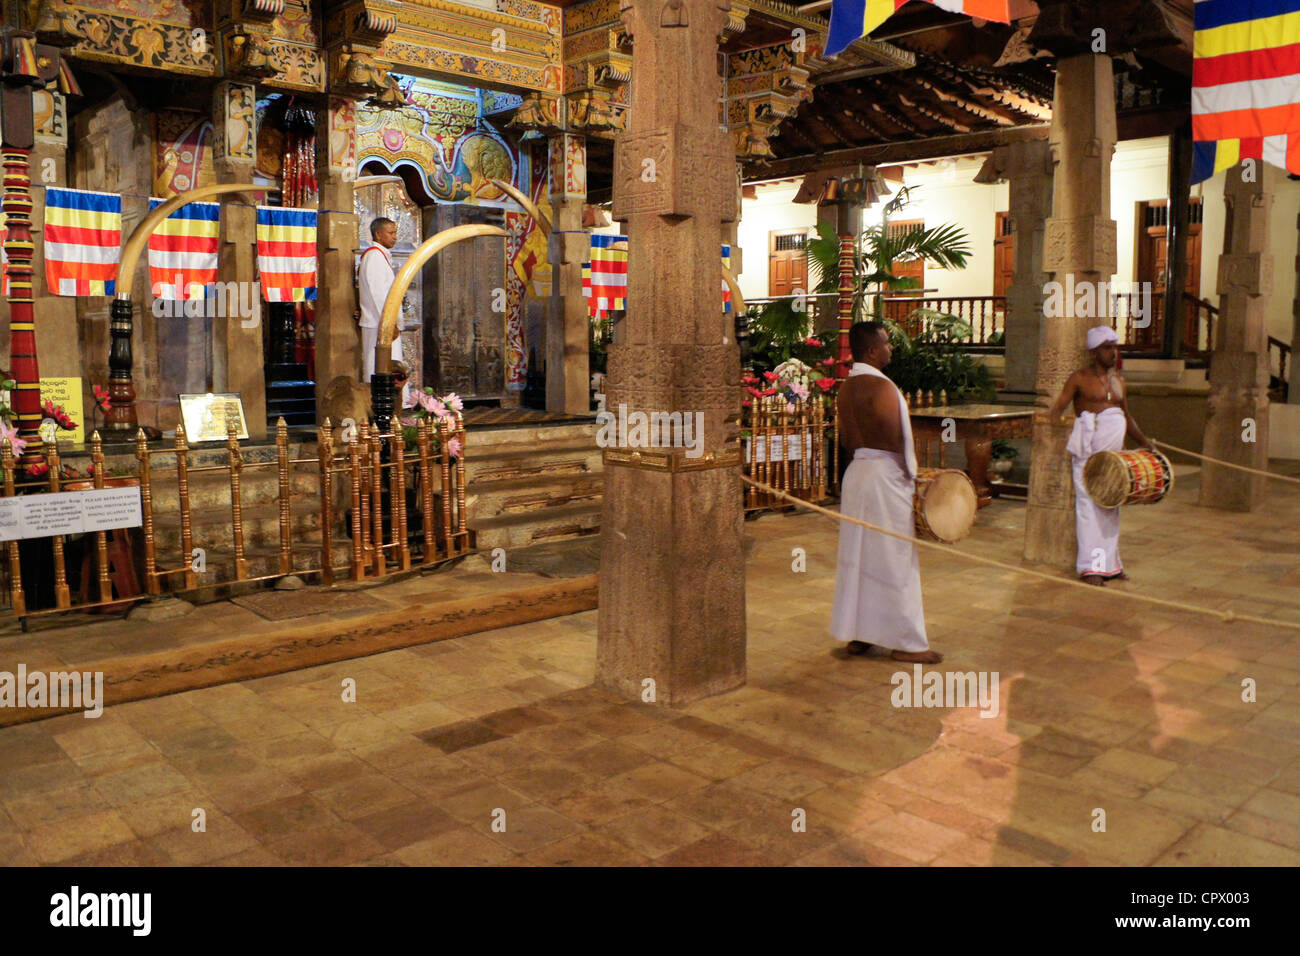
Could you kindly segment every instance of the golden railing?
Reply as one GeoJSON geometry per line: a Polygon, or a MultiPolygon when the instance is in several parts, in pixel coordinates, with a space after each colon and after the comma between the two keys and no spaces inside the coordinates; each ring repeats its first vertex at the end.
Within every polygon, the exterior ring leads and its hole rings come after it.
{"type": "MultiPolygon", "coordinates": [[[[113,594],[105,531],[94,532],[98,601],[74,601],[68,585],[63,535],[51,536],[55,607],[30,612],[23,587],[19,540],[5,541],[8,611],[19,617],[117,604],[135,598],[275,579],[288,575],[318,575],[325,586],[341,577],[356,581],[437,564],[470,552],[474,543],[468,525],[464,452],[466,434],[462,415],[451,418],[418,421],[414,453],[408,454],[400,424],[395,419],[388,435],[363,424],[353,442],[337,442],[329,419],[318,431],[315,456],[293,458],[288,429],[282,418],[277,424],[274,460],[246,461],[232,422],[228,429],[224,463],[195,467],[190,462],[191,449],[179,424],[172,447],[150,447],[142,431],[136,435],[135,474],[125,479],[139,484],[141,504],[140,565],[144,595],[113,594]],[[192,477],[212,473],[225,475],[229,490],[228,507],[231,521],[231,549],[204,548],[204,566],[209,575],[224,563],[208,568],[209,559],[228,549],[230,575],[205,581],[196,568],[192,477]],[[244,481],[248,472],[274,468],[276,477],[275,511],[279,542],[272,572],[252,574],[245,533],[244,481]],[[294,480],[309,468],[316,475],[315,496],[299,495],[297,514],[306,514],[305,503],[319,513],[319,526],[294,540],[294,480]],[[180,520],[178,546],[160,554],[158,520],[180,520]],[[156,492],[175,483],[177,511],[159,512],[155,505],[156,492]],[[345,561],[335,563],[335,542],[339,533],[351,537],[345,561]],[[413,554],[410,529],[417,516],[421,531],[413,554]],[[457,439],[462,452],[454,458],[449,445],[457,439]],[[408,514],[408,485],[415,494],[408,514]],[[160,467],[170,455],[173,469],[160,467]]],[[[0,441],[0,464],[5,498],[34,489],[61,492],[61,462],[56,444],[44,446],[50,475],[41,481],[16,482],[17,466],[9,440],[0,441]]],[[[105,488],[105,461],[98,431],[90,439],[94,489],[105,488]]]]}
{"type": "MultiPolygon", "coordinates": [[[[829,488],[834,486],[838,464],[838,448],[832,451],[833,462],[828,470],[826,458],[826,442],[835,443],[822,399],[818,394],[792,403],[780,396],[752,397],[750,405],[743,407],[742,431],[748,433],[744,459],[744,473],[757,481],[804,500],[818,502],[827,499],[829,488]]],[[[754,510],[779,506],[777,497],[749,486],[746,491],[745,510],[754,510]]]]}

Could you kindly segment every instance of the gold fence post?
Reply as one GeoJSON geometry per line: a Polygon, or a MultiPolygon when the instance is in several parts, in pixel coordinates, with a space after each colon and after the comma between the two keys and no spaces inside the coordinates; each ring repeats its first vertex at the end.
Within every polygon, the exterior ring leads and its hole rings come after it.
{"type": "Polygon", "coordinates": [[[289,574],[293,567],[291,531],[290,501],[291,491],[289,453],[289,441],[287,424],[282,416],[277,420],[276,429],[278,495],[278,510],[280,541],[279,561],[281,573],[289,574]]]}
{"type": "Polygon", "coordinates": [[[813,419],[812,436],[814,471],[814,487],[815,501],[821,502],[826,496],[826,482],[824,444],[824,399],[819,396],[813,411],[813,419]]]}
{"type": "MultiPolygon", "coordinates": [[[[22,617],[25,613],[25,595],[22,588],[22,582],[19,547],[17,540],[5,542],[9,568],[9,581],[11,605],[15,614],[22,617]]],[[[15,462],[12,443],[9,438],[4,438],[0,443],[0,466],[3,470],[3,491],[6,498],[15,497],[15,462]]]]}
{"type": "Polygon", "coordinates": [[[423,550],[422,563],[427,564],[436,557],[435,532],[435,512],[431,470],[429,464],[431,444],[427,419],[418,419],[417,426],[418,467],[420,479],[422,510],[423,550]]]}
{"type": "Polygon", "coordinates": [[[236,580],[244,580],[249,575],[245,553],[242,512],[241,478],[243,461],[237,438],[237,424],[233,421],[227,421],[227,448],[228,452],[233,530],[233,538],[236,572],[236,580]]]}
{"type": "Polygon", "coordinates": [[[382,454],[383,438],[376,426],[370,434],[369,453],[371,464],[371,517],[373,528],[372,538],[374,551],[373,556],[373,564],[376,576],[383,576],[387,573],[384,548],[385,542],[383,527],[383,510],[382,505],[383,485],[382,454]]]}
{"type": "Polygon", "coordinates": [[[197,587],[197,576],[193,569],[194,561],[193,533],[188,472],[188,452],[187,439],[182,420],[176,424],[174,450],[176,462],[179,504],[180,510],[182,561],[185,568],[184,575],[184,586],[187,590],[197,587]]]}
{"type": "Polygon", "coordinates": [[[151,596],[160,594],[159,576],[157,572],[155,548],[155,533],[150,466],[150,454],[147,443],[147,438],[143,429],[138,429],[135,441],[140,483],[145,554],[146,589],[151,596]]]}
{"type": "Polygon", "coordinates": [[[372,475],[371,471],[370,440],[370,427],[368,423],[361,423],[358,433],[359,455],[361,470],[361,498],[360,502],[361,512],[361,538],[364,560],[367,565],[372,563],[371,517],[370,516],[372,475]]]}
{"type": "Polygon", "coordinates": [[[363,537],[361,471],[358,438],[354,437],[353,441],[347,443],[347,456],[351,486],[350,490],[352,503],[351,516],[352,539],[350,576],[354,580],[361,580],[364,575],[363,537]]]}
{"type": "Polygon", "coordinates": [[[322,568],[322,580],[327,586],[334,582],[332,559],[332,524],[333,520],[332,497],[332,481],[331,468],[333,460],[333,450],[332,427],[330,420],[327,416],[318,434],[317,456],[318,460],[321,504],[322,568]]]}
{"type": "Polygon", "coordinates": [[[439,452],[440,456],[440,473],[442,484],[442,500],[443,532],[446,556],[450,557],[455,553],[453,539],[451,508],[452,492],[448,428],[444,427],[444,419],[438,419],[437,426],[440,442],[439,452]]]}
{"type": "MultiPolygon", "coordinates": [[[[98,570],[97,578],[99,599],[106,602],[112,598],[112,587],[108,571],[107,544],[107,531],[100,530],[95,533],[96,551],[98,570]]],[[[91,436],[91,453],[93,473],[93,485],[95,489],[103,489],[105,480],[104,471],[105,465],[100,434],[96,429],[91,436]]],[[[88,586],[84,589],[89,592],[88,586]]]]}
{"type": "MultiPolygon", "coordinates": [[[[52,536],[56,602],[58,608],[67,608],[71,606],[71,598],[66,575],[64,535],[56,534],[52,536]]],[[[60,490],[60,479],[61,463],[56,441],[44,443],[44,455],[48,463],[48,479],[50,491],[57,494],[60,490]]]]}
{"type": "Polygon", "coordinates": [[[392,524],[397,545],[397,560],[402,571],[410,569],[411,561],[408,537],[405,492],[404,432],[396,416],[391,423],[392,432],[390,443],[391,474],[390,493],[392,500],[392,524]]]}
{"type": "Polygon", "coordinates": [[[456,459],[457,534],[458,542],[458,551],[468,551],[468,534],[466,508],[466,496],[465,461],[466,439],[463,416],[460,412],[456,412],[456,436],[459,440],[460,452],[456,459]]]}

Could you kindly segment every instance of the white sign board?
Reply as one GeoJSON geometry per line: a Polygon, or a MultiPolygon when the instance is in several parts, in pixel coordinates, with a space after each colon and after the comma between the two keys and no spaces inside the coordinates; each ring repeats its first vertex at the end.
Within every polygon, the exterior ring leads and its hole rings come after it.
{"type": "MultiPolygon", "coordinates": [[[[760,437],[754,445],[753,452],[758,462],[786,460],[786,450],[788,446],[789,460],[798,460],[812,457],[812,434],[805,434],[801,443],[798,435],[781,436],[772,434],[765,439],[760,437]]],[[[746,439],[745,446],[746,463],[751,462],[751,442],[746,439]]]]}
{"type": "Polygon", "coordinates": [[[140,487],[132,486],[59,493],[27,495],[0,499],[0,541],[5,541],[136,527],[142,524],[140,487]]]}

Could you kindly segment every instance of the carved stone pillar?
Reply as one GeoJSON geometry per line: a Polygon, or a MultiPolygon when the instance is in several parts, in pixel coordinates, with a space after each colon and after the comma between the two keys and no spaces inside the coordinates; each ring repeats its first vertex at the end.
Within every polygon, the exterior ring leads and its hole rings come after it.
{"type": "MultiPolygon", "coordinates": [[[[1062,58],[1058,61],[1050,139],[1052,159],[1057,166],[1053,186],[1053,216],[1045,223],[1043,269],[1062,285],[1072,273],[1074,283],[1109,281],[1116,268],[1117,224],[1110,217],[1110,164],[1117,137],[1112,62],[1108,55],[1085,53],[1062,58]]],[[[1041,414],[1035,416],[1024,556],[1027,560],[1072,567],[1077,547],[1070,458],[1065,449],[1071,427],[1053,422],[1041,414]]],[[[1065,301],[1064,316],[1043,316],[1036,376],[1038,406],[1043,410],[1056,398],[1070,373],[1087,363],[1086,330],[1099,320],[1075,314],[1075,300],[1065,301]]]]}
{"type": "Polygon", "coordinates": [[[558,133],[549,140],[549,194],[553,210],[553,226],[548,253],[552,268],[552,290],[547,321],[546,342],[547,406],[548,411],[585,415],[590,409],[589,372],[589,315],[587,302],[582,293],[582,264],[590,255],[588,233],[583,227],[582,216],[586,195],[586,142],[583,136],[570,133],[558,133]]]}
{"type": "Polygon", "coordinates": [[[330,97],[328,105],[318,116],[316,128],[324,133],[317,136],[317,173],[320,192],[320,210],[318,218],[318,277],[317,281],[315,374],[317,407],[323,409],[328,385],[339,375],[355,380],[360,374],[360,342],[355,313],[358,306],[353,275],[360,225],[354,210],[354,185],[356,170],[355,133],[355,102],[348,98],[330,97]]]}
{"type": "MultiPolygon", "coordinates": [[[[1272,257],[1269,253],[1269,213],[1273,198],[1271,187],[1277,171],[1259,162],[1249,171],[1240,166],[1225,171],[1226,235],[1218,269],[1219,316],[1209,370],[1210,392],[1203,447],[1205,455],[1262,470],[1267,468],[1269,409],[1268,389],[1269,371],[1265,301],[1272,288],[1272,257]]],[[[1232,511],[1251,511],[1263,501],[1267,479],[1206,462],[1201,477],[1200,504],[1232,511]]]]}
{"type": "Polygon", "coordinates": [[[740,407],[739,356],[728,318],[718,308],[721,223],[738,217],[734,151],[718,120],[717,42],[727,20],[726,0],[622,0],[623,21],[634,42],[634,84],[629,131],[615,143],[614,216],[629,225],[629,311],[608,354],[607,407],[618,412],[679,415],[691,423],[694,440],[686,447],[620,447],[606,449],[596,682],[625,697],[678,706],[740,686],[745,680],[745,599],[741,541],[742,507],[737,429],[740,407]]]}
{"type": "MultiPolygon", "coordinates": [[[[262,364],[265,302],[256,303],[253,319],[232,315],[214,318],[214,389],[219,392],[240,392],[251,439],[262,440],[267,435],[265,378],[262,364]]],[[[255,88],[250,84],[223,82],[216,85],[213,96],[214,135],[214,166],[217,183],[252,182],[255,162],[255,88]]],[[[223,198],[221,209],[221,242],[219,256],[219,279],[223,282],[254,283],[256,244],[256,211],[249,193],[223,198]]]]}
{"type": "Polygon", "coordinates": [[[1052,212],[1053,163],[1047,141],[1031,141],[996,147],[977,178],[977,182],[1009,181],[1009,214],[1012,226],[1014,273],[1006,293],[1005,346],[1006,392],[1033,394],[1036,385],[1043,298],[1043,241],[1047,218],[1052,212]]]}

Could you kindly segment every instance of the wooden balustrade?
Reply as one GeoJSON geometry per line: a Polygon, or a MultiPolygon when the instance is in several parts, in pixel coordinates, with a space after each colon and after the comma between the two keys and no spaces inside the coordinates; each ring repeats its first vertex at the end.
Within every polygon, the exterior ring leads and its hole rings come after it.
{"type": "Polygon", "coordinates": [[[884,317],[903,327],[911,337],[928,328],[929,322],[916,312],[921,309],[931,310],[958,318],[971,327],[971,335],[964,341],[973,345],[988,345],[990,339],[1005,331],[1006,301],[1005,296],[969,296],[917,297],[886,295],[881,298],[881,309],[884,317]]]}
{"type": "MultiPolygon", "coordinates": [[[[183,427],[178,427],[172,447],[150,447],[142,430],[135,439],[135,480],[140,485],[142,558],[145,594],[180,593],[217,585],[270,580],[289,574],[318,575],[327,586],[335,581],[335,541],[340,510],[348,511],[343,531],[351,534],[347,579],[374,578],[420,566],[430,566],[468,553],[475,545],[468,524],[464,454],[466,434],[462,415],[433,423],[419,421],[414,451],[407,451],[400,423],[395,420],[389,435],[363,425],[357,439],[337,447],[331,422],[320,428],[314,457],[292,458],[288,430],[282,419],[276,426],[275,457],[269,461],[247,460],[232,426],[226,437],[224,463],[194,467],[183,427]],[[222,474],[228,487],[233,557],[224,574],[214,577],[215,548],[204,550],[207,575],[196,572],[192,478],[202,474],[222,474]],[[274,512],[278,543],[270,559],[275,569],[263,574],[252,574],[244,493],[250,471],[275,468],[274,512]],[[319,511],[318,541],[294,539],[294,476],[298,466],[312,466],[318,502],[296,502],[319,511]],[[179,554],[160,551],[155,511],[159,488],[175,480],[180,523],[179,554]],[[407,488],[414,487],[412,508],[419,514],[418,560],[413,559],[407,488]],[[168,455],[175,461],[172,473],[160,469],[168,455]],[[450,453],[453,440],[459,445],[457,457],[450,453]]],[[[129,595],[113,595],[104,530],[90,535],[98,561],[97,602],[73,602],[66,573],[63,535],[51,535],[55,607],[32,611],[23,588],[19,541],[6,541],[3,551],[7,563],[9,612],[20,617],[123,602],[129,595]]],[[[61,464],[57,447],[48,444],[43,451],[51,469],[41,481],[17,482],[18,466],[9,440],[0,441],[4,498],[39,489],[61,491],[61,464]]],[[[96,490],[105,487],[105,462],[100,436],[95,432],[90,443],[96,490]]]]}

